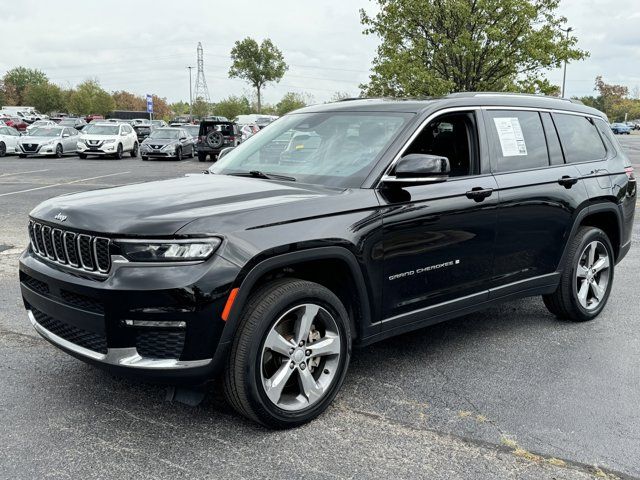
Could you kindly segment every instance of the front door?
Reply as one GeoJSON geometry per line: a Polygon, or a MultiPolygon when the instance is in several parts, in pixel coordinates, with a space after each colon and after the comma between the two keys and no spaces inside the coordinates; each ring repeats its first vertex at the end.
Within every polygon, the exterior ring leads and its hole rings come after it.
{"type": "Polygon", "coordinates": [[[378,190],[383,207],[383,242],[384,265],[383,294],[383,317],[388,328],[392,328],[413,322],[415,315],[425,317],[436,314],[438,304],[457,300],[475,302],[484,300],[487,295],[487,284],[491,277],[492,271],[498,197],[494,192],[497,186],[486,165],[481,164],[480,141],[477,128],[478,120],[474,111],[444,114],[430,122],[403,153],[426,153],[448,157],[451,167],[451,175],[444,182],[378,190]]]}

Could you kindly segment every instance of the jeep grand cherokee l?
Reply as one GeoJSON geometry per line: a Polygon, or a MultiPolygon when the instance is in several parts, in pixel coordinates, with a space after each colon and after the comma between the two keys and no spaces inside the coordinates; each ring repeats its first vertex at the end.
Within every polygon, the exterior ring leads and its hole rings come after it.
{"type": "Polygon", "coordinates": [[[548,309],[558,317],[578,322],[594,319],[607,304],[616,265],[629,251],[637,192],[635,174],[601,112],[567,100],[520,95],[460,94],[426,101],[357,100],[304,108],[285,116],[223,157],[204,174],[63,196],[44,201],[29,214],[30,245],[20,258],[20,281],[24,303],[33,326],[47,340],[77,358],[109,369],[167,380],[198,382],[222,373],[225,396],[239,413],[273,428],[291,427],[309,421],[327,408],[342,385],[353,345],[364,345],[519,297],[541,295],[548,309]]]}

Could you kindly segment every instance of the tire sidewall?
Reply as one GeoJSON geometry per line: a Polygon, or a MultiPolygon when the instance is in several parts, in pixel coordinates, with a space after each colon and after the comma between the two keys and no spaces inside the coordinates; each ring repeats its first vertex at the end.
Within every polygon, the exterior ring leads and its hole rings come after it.
{"type": "Polygon", "coordinates": [[[0,142],[0,157],[4,157],[6,154],[6,146],[4,142],[0,142]]]}
{"type": "Polygon", "coordinates": [[[270,426],[291,427],[296,426],[307,422],[323,412],[334,399],[342,384],[347,371],[351,353],[351,335],[347,313],[337,297],[327,290],[320,288],[313,291],[306,290],[282,297],[270,307],[265,317],[267,320],[260,323],[250,341],[249,354],[246,365],[245,387],[256,410],[265,412],[276,421],[270,426]],[[304,303],[315,303],[326,309],[335,318],[341,337],[341,350],[339,366],[339,371],[328,391],[322,399],[312,406],[296,412],[284,410],[273,404],[268,398],[262,386],[261,369],[262,348],[267,334],[279,317],[293,307],[304,303]]]}
{"type": "Polygon", "coordinates": [[[608,237],[603,231],[597,228],[593,228],[588,230],[582,238],[580,245],[576,250],[571,261],[570,273],[571,285],[570,299],[576,310],[584,320],[589,320],[594,318],[599,315],[606,305],[613,285],[615,270],[615,259],[612,246],[608,237]],[[577,296],[577,286],[575,281],[577,270],[579,260],[586,246],[593,241],[598,241],[604,245],[609,257],[610,262],[609,273],[609,278],[606,291],[603,300],[601,300],[597,308],[593,310],[586,310],[580,303],[577,296]]]}

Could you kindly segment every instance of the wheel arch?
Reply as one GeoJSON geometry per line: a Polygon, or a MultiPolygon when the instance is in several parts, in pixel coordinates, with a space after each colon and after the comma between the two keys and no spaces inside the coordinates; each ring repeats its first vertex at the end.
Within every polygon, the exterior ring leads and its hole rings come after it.
{"type": "Polygon", "coordinates": [[[354,254],[346,248],[333,246],[308,249],[279,255],[266,259],[253,266],[237,287],[238,289],[226,322],[220,341],[220,345],[229,343],[233,340],[243,309],[251,294],[262,285],[273,279],[288,277],[313,281],[326,287],[339,297],[349,314],[353,337],[358,338],[365,321],[370,318],[371,309],[369,296],[363,274],[354,254]]]}

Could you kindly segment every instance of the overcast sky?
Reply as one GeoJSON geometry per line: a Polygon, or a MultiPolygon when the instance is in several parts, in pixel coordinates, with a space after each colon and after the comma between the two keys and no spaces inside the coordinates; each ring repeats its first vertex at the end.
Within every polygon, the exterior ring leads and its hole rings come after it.
{"type": "MultiPolygon", "coordinates": [[[[374,5],[366,0],[251,0],[224,2],[202,0],[68,1],[22,0],[18,3],[4,1],[0,3],[0,27],[4,40],[0,62],[0,75],[10,68],[21,65],[44,70],[52,81],[62,86],[73,86],[87,78],[97,78],[108,91],[125,89],[138,94],[153,93],[172,101],[189,99],[188,66],[196,67],[196,48],[199,41],[203,43],[205,74],[212,100],[216,101],[231,94],[242,94],[251,91],[242,80],[228,80],[229,52],[236,40],[249,36],[261,40],[268,37],[281,49],[290,68],[280,83],[268,86],[264,96],[267,102],[277,102],[286,91],[306,92],[317,102],[325,101],[337,90],[357,95],[358,85],[367,80],[369,65],[375,54],[377,38],[361,34],[359,8],[374,11],[374,5]]],[[[580,41],[578,46],[591,52],[591,58],[568,66],[567,95],[592,95],[595,75],[602,74],[607,82],[627,85],[631,89],[640,85],[640,0],[562,0],[560,12],[567,17],[580,41]]],[[[561,84],[562,70],[549,73],[550,81],[561,84]]]]}

